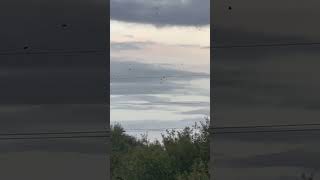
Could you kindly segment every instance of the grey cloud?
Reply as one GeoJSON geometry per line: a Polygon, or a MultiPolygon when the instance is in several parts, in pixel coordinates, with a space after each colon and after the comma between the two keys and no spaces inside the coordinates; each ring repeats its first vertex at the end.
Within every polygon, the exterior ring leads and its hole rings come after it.
{"type": "Polygon", "coordinates": [[[111,42],[110,45],[111,50],[109,51],[117,51],[134,50],[138,50],[142,49],[146,46],[153,44],[152,42],[111,42]]]}
{"type": "Polygon", "coordinates": [[[141,0],[111,0],[111,19],[115,20],[131,22],[140,23],[152,24],[158,26],[174,25],[193,26],[199,26],[208,25],[210,22],[210,0],[188,0],[184,1],[180,0],[147,0],[149,1],[141,0]]]}
{"type": "MultiPolygon", "coordinates": [[[[137,101],[135,100],[140,101],[144,101],[148,102],[155,101],[163,100],[167,101],[171,99],[169,98],[164,97],[160,97],[149,95],[145,94],[147,95],[138,95],[130,96],[130,100],[137,101]]],[[[111,100],[113,100],[125,102],[129,99],[126,99],[129,97],[125,96],[117,96],[115,97],[111,97],[111,100]]]]}
{"type": "MultiPolygon", "coordinates": [[[[169,106],[166,108],[169,108],[171,106],[180,106],[189,107],[206,107],[210,106],[210,104],[209,102],[191,101],[173,101],[175,102],[170,101],[166,101],[162,99],[159,101],[152,101],[144,103],[139,103],[139,106],[146,106],[144,107],[150,106],[148,107],[155,106],[169,106]]],[[[131,107],[134,109],[136,108],[134,107],[138,105],[134,105],[133,103],[127,102],[129,103],[116,103],[119,105],[126,105],[131,107]]],[[[197,114],[200,112],[195,110],[193,114],[197,114]]],[[[187,113],[189,113],[189,114],[193,111],[191,111],[187,113]]],[[[131,100],[130,98],[127,99],[131,100]]]]}
{"type": "Polygon", "coordinates": [[[197,48],[201,49],[208,48],[199,45],[185,44],[166,44],[150,41],[134,41],[120,42],[112,41],[110,44],[111,52],[127,51],[132,50],[139,50],[143,49],[148,46],[155,45],[175,46],[179,47],[190,48],[197,48]]]}
{"type": "Polygon", "coordinates": [[[111,67],[110,71],[111,75],[111,80],[118,83],[123,82],[134,82],[138,82],[153,81],[154,78],[158,82],[161,80],[165,81],[166,79],[181,80],[187,80],[203,78],[208,78],[210,74],[179,70],[162,66],[157,64],[150,64],[140,63],[136,61],[125,61],[122,59],[118,59],[111,56],[111,67]]]}
{"type": "MultiPolygon", "coordinates": [[[[210,109],[208,108],[201,108],[203,109],[198,109],[194,110],[181,112],[183,114],[194,114],[209,115],[210,113],[210,109]]],[[[208,105],[210,105],[209,103],[208,105]]]]}
{"type": "Polygon", "coordinates": [[[164,129],[169,128],[167,129],[178,128],[183,128],[188,126],[191,127],[196,122],[202,121],[205,119],[193,119],[189,118],[191,119],[175,120],[165,120],[167,121],[159,120],[151,120],[153,119],[148,120],[144,120],[124,121],[115,121],[111,123],[114,124],[120,123],[124,128],[129,130],[136,129],[141,129],[142,126],[144,130],[145,129],[164,129]]]}
{"type": "Polygon", "coordinates": [[[174,101],[166,97],[161,97],[161,95],[183,95],[186,97],[189,95],[200,95],[207,96],[207,93],[202,91],[197,88],[190,87],[189,80],[194,80],[204,78],[209,78],[209,75],[204,73],[198,73],[168,68],[159,65],[125,61],[119,61],[115,60],[111,62],[111,109],[123,109],[146,110],[155,108],[163,110],[174,111],[175,107],[209,107],[210,103],[206,101],[202,101],[184,100],[174,101]],[[135,102],[137,101],[144,101],[142,102],[135,102]]]}
{"type": "Polygon", "coordinates": [[[211,47],[197,45],[187,44],[177,44],[177,46],[181,47],[190,48],[195,48],[204,49],[208,49],[211,47]]]}
{"type": "Polygon", "coordinates": [[[157,108],[159,108],[162,110],[172,111],[172,107],[168,106],[169,105],[159,107],[159,104],[155,104],[152,102],[160,102],[158,101],[169,102],[170,100],[170,98],[160,97],[149,95],[143,94],[145,95],[132,95],[128,96],[124,95],[113,97],[115,96],[111,96],[111,110],[114,109],[126,109],[145,110],[149,110],[153,107],[158,106],[157,108]],[[131,102],[134,101],[140,101],[139,103],[135,102],[131,102]]]}
{"type": "Polygon", "coordinates": [[[158,96],[148,95],[143,94],[145,95],[134,95],[126,96],[128,95],[117,96],[115,97],[111,96],[111,111],[114,109],[120,109],[141,110],[149,110],[155,108],[159,110],[171,111],[175,112],[176,111],[175,107],[179,106],[180,107],[195,107],[199,108],[204,107],[204,112],[206,109],[206,114],[205,112],[201,113],[202,112],[196,111],[182,112],[182,114],[186,114],[195,115],[203,114],[208,115],[208,111],[210,104],[209,102],[199,101],[177,101],[171,102],[170,98],[158,96]],[[133,102],[135,101],[143,101],[141,102],[133,102]]]}
{"type": "Polygon", "coordinates": [[[191,72],[162,67],[155,64],[145,64],[136,62],[122,61],[122,62],[114,60],[115,61],[111,61],[111,95],[132,94],[159,94],[170,92],[177,90],[183,91],[189,85],[188,80],[204,78],[209,78],[209,75],[205,73],[201,73],[191,72]]]}

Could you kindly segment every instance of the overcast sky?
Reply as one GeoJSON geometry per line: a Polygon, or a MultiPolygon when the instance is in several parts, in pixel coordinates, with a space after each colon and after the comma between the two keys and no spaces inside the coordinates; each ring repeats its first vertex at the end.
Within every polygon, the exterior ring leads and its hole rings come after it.
{"type": "Polygon", "coordinates": [[[178,127],[182,128],[194,121],[199,121],[204,120],[204,117],[209,115],[209,108],[210,104],[209,93],[210,36],[209,20],[210,16],[209,0],[132,0],[111,0],[111,39],[110,44],[111,50],[111,122],[122,122],[125,127],[136,127],[132,121],[141,128],[157,128],[159,125],[152,127],[152,124],[163,124],[159,127],[178,127]],[[163,123],[156,123],[159,121],[163,123]]]}

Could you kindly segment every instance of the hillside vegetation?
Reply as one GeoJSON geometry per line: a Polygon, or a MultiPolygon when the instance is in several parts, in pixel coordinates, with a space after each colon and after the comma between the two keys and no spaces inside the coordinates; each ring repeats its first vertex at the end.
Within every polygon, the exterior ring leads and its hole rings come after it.
{"type": "Polygon", "coordinates": [[[182,131],[168,130],[162,136],[161,142],[158,141],[150,142],[145,135],[140,139],[127,135],[121,125],[115,125],[111,127],[112,137],[112,153],[111,166],[112,180],[209,180],[208,168],[209,156],[209,119],[206,119],[205,122],[189,127],[184,128],[182,131]]]}

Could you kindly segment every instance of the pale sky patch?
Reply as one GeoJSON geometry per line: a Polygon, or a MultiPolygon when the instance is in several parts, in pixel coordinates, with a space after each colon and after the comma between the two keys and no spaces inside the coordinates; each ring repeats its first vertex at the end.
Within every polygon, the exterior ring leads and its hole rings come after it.
{"type": "Polygon", "coordinates": [[[129,41],[133,39],[136,41],[150,41],[167,44],[175,45],[179,44],[183,44],[203,46],[210,46],[210,29],[209,25],[204,27],[186,26],[176,26],[160,27],[156,27],[152,25],[132,23],[123,22],[111,20],[110,23],[110,34],[111,32],[110,41],[117,41],[124,42],[129,41]]]}
{"type": "MultiPolygon", "coordinates": [[[[190,119],[200,121],[204,120],[204,117],[209,115],[210,107],[210,83],[209,79],[210,71],[210,42],[210,29],[209,24],[204,26],[193,25],[186,23],[186,25],[179,24],[175,25],[170,22],[169,25],[157,26],[158,22],[154,23],[133,22],[136,17],[126,21],[110,20],[110,35],[111,59],[115,68],[111,73],[112,80],[111,93],[111,122],[129,122],[148,121],[163,122],[163,125],[174,126],[164,122],[177,122],[177,126],[186,126],[180,121],[185,121],[189,122],[190,119]],[[165,77],[169,74],[174,77],[165,77]],[[125,77],[128,79],[120,79],[125,77]]],[[[189,4],[192,1],[181,1],[181,7],[189,4]]],[[[126,19],[124,16],[117,14],[118,17],[126,19]]],[[[168,7],[172,3],[168,1],[168,7]]],[[[160,13],[159,16],[164,15],[160,13]]]]}

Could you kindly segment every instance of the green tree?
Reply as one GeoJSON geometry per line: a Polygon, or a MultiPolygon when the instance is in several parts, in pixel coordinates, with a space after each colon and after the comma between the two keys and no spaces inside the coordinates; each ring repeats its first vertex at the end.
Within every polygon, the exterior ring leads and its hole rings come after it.
{"type": "Polygon", "coordinates": [[[153,144],[148,146],[138,147],[132,148],[128,153],[124,154],[121,158],[120,168],[115,169],[115,175],[122,178],[124,180],[174,180],[174,176],[173,171],[174,167],[172,166],[170,158],[163,148],[160,144],[153,144]]]}
{"type": "Polygon", "coordinates": [[[192,168],[192,171],[189,173],[183,172],[185,173],[179,174],[176,176],[176,180],[210,180],[208,172],[207,167],[202,161],[199,162],[194,164],[192,168]]]}
{"type": "Polygon", "coordinates": [[[174,161],[175,169],[177,174],[182,173],[180,172],[187,173],[192,171],[196,163],[202,163],[204,167],[202,168],[206,170],[205,174],[208,174],[208,165],[210,157],[209,146],[209,125],[210,121],[207,117],[204,122],[200,122],[200,127],[197,123],[191,128],[187,127],[182,131],[174,131],[176,130],[169,131],[164,135],[162,135],[164,147],[172,160],[174,161]]]}
{"type": "Polygon", "coordinates": [[[119,124],[114,126],[111,128],[112,144],[112,158],[111,162],[112,180],[208,180],[209,178],[208,170],[209,154],[209,119],[206,118],[205,122],[200,123],[199,127],[197,123],[191,127],[185,127],[182,131],[168,130],[162,136],[162,142],[157,141],[153,142],[149,142],[146,136],[142,136],[142,139],[135,138],[126,134],[124,130],[119,124]]]}
{"type": "Polygon", "coordinates": [[[126,134],[125,133],[124,129],[122,128],[120,124],[115,124],[117,125],[111,126],[111,144],[112,142],[111,150],[112,148],[111,155],[111,177],[114,177],[114,174],[115,170],[121,167],[121,157],[126,154],[128,153],[131,148],[136,147],[143,146],[142,142],[139,141],[135,138],[126,134]]]}

